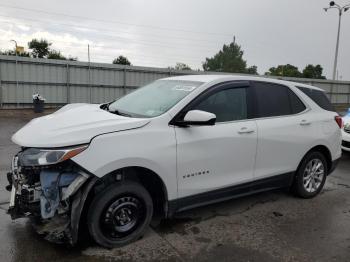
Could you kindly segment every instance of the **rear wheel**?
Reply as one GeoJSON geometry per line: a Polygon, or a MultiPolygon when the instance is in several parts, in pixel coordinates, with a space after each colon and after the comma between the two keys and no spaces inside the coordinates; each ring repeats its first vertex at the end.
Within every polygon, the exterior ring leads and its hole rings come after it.
{"type": "Polygon", "coordinates": [[[323,154],[319,152],[311,152],[304,158],[296,174],[296,177],[293,186],[293,190],[296,195],[303,198],[311,198],[316,196],[322,189],[325,183],[328,172],[327,162],[323,154]]]}
{"type": "Polygon", "coordinates": [[[140,184],[133,182],[125,182],[112,185],[98,194],[93,200],[88,212],[88,225],[90,234],[97,243],[105,247],[109,248],[121,246],[136,240],[140,238],[151,221],[153,212],[153,205],[151,197],[145,188],[140,184]]]}

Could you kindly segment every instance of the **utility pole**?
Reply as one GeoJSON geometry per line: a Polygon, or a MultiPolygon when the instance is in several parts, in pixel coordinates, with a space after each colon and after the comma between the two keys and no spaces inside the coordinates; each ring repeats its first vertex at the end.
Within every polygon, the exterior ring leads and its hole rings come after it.
{"type": "Polygon", "coordinates": [[[335,56],[333,70],[333,80],[335,80],[337,69],[338,54],[339,48],[340,31],[341,25],[342,12],[343,11],[339,10],[339,14],[338,27],[337,38],[336,45],[335,56]]]}
{"type": "Polygon", "coordinates": [[[336,44],[335,55],[333,69],[333,74],[332,76],[333,80],[336,80],[336,76],[338,59],[339,44],[340,36],[341,22],[342,14],[349,10],[350,8],[350,4],[349,4],[342,6],[341,6],[337,4],[333,1],[332,1],[329,3],[329,7],[323,9],[327,12],[330,9],[334,9],[334,8],[338,10],[339,18],[338,23],[338,27],[336,44]]]}
{"type": "Polygon", "coordinates": [[[10,40],[10,42],[14,42],[15,44],[15,76],[16,86],[15,95],[16,93],[15,97],[16,99],[17,107],[19,107],[19,103],[18,99],[19,101],[18,94],[18,84],[17,69],[18,65],[17,48],[17,41],[15,40],[10,40]]]}

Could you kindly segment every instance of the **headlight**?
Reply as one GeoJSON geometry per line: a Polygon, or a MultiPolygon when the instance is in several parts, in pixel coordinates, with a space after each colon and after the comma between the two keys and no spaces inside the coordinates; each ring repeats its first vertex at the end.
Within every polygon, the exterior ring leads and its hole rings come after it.
{"type": "Polygon", "coordinates": [[[86,149],[89,145],[85,145],[81,146],[67,148],[57,149],[47,149],[29,148],[18,154],[19,160],[21,166],[33,166],[50,165],[58,163],[69,159],[77,155],[86,149]]]}

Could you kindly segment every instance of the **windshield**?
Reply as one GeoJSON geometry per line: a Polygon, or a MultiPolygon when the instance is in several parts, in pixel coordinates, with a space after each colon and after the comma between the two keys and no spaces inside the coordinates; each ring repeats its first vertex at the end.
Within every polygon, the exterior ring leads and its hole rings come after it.
{"type": "Polygon", "coordinates": [[[115,113],[132,117],[156,117],[166,112],[196,88],[204,83],[195,81],[167,80],[158,80],[135,91],[117,100],[109,105],[108,110],[115,113]]]}

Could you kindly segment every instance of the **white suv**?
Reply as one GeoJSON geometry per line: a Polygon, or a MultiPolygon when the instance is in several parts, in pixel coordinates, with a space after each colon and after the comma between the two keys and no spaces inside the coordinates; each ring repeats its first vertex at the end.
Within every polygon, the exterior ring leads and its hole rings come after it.
{"type": "Polygon", "coordinates": [[[8,189],[12,191],[9,212],[14,219],[25,216],[34,217],[38,231],[47,235],[49,239],[64,239],[73,244],[78,240],[78,232],[86,230],[96,242],[105,247],[119,246],[138,239],[153,218],[170,218],[174,213],[202,205],[272,189],[290,187],[295,194],[304,198],[315,197],[321,190],[327,177],[333,170],[341,154],[341,133],[342,119],[333,110],[323,91],[315,87],[295,83],[247,76],[197,75],[168,78],[156,81],[111,103],[101,105],[81,104],[68,105],[50,115],[34,119],[16,133],[11,139],[23,149],[14,157],[12,170],[8,175],[9,184],[8,189]]]}

